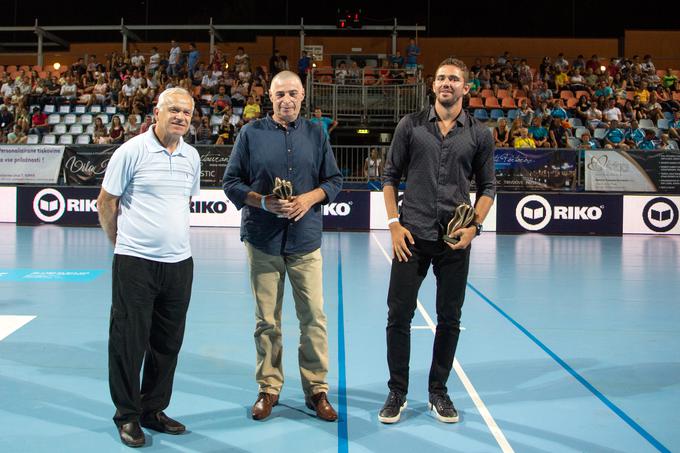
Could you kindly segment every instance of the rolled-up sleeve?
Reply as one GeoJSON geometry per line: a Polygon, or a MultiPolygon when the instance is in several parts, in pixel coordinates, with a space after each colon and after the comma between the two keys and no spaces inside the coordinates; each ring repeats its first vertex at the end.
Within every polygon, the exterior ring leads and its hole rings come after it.
{"type": "Polygon", "coordinates": [[[250,186],[249,175],[249,154],[248,147],[247,128],[244,128],[238,136],[229,159],[229,161],[223,177],[223,182],[222,186],[225,193],[229,200],[235,205],[237,209],[241,209],[245,204],[246,198],[249,192],[253,191],[250,186]]]}
{"type": "Polygon", "coordinates": [[[323,160],[321,164],[319,178],[319,187],[326,193],[326,200],[321,204],[326,204],[333,201],[342,188],[342,176],[338,166],[328,139],[326,138],[323,143],[323,160]]]}
{"type": "Polygon", "coordinates": [[[408,167],[410,140],[412,125],[408,115],[401,119],[396,128],[387,157],[383,173],[383,185],[388,185],[398,187],[404,172],[404,169],[408,167]]]}
{"type": "Polygon", "coordinates": [[[493,138],[486,126],[482,126],[477,130],[478,140],[478,147],[473,159],[473,171],[477,188],[476,196],[478,200],[480,196],[484,195],[494,199],[496,191],[495,186],[495,173],[494,154],[495,148],[493,138]]]}

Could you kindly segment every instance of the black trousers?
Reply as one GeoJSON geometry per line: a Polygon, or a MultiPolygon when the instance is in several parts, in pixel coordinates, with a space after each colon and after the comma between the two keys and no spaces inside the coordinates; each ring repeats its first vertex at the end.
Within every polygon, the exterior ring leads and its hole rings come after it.
{"type": "Polygon", "coordinates": [[[164,410],[170,403],[175,369],[184,334],[186,315],[190,299],[193,276],[193,262],[192,257],[176,263],[165,263],[124,255],[114,255],[113,265],[112,302],[109,337],[109,383],[112,399],[116,409],[114,420],[117,425],[139,420],[143,414],[164,410]],[[143,377],[140,389],[140,374],[143,362],[143,377]]]}
{"type": "Polygon", "coordinates": [[[446,385],[452,366],[459,337],[461,312],[464,300],[469,265],[470,247],[463,250],[452,250],[442,241],[426,241],[414,238],[415,244],[409,247],[412,254],[406,263],[393,259],[388,297],[388,321],[386,330],[387,344],[387,357],[390,374],[388,385],[391,390],[404,394],[408,393],[409,377],[410,343],[411,322],[417,307],[417,296],[420,287],[432,263],[437,286],[436,299],[437,323],[428,387],[430,393],[447,393],[446,385]]]}

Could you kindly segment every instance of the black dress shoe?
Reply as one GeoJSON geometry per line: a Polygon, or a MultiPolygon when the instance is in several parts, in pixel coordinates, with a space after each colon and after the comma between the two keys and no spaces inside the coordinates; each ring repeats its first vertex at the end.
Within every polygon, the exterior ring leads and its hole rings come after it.
{"type": "Polygon", "coordinates": [[[140,447],[145,445],[145,436],[138,422],[129,422],[118,426],[121,442],[127,446],[132,447],[140,447]]]}
{"type": "Polygon", "coordinates": [[[163,433],[174,434],[174,435],[183,433],[187,430],[184,424],[170,418],[161,411],[144,415],[140,420],[141,426],[163,433]]]}

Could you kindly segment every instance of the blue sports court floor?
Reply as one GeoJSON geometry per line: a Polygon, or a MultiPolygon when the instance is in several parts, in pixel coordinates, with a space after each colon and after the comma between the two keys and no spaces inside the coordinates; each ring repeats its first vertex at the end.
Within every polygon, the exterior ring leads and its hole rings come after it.
{"type": "MultiPolygon", "coordinates": [[[[339,424],[317,421],[304,406],[296,364],[298,328],[289,295],[284,303],[284,328],[286,385],[271,419],[258,423],[247,416],[258,391],[254,382],[253,308],[244,250],[236,229],[192,228],[192,242],[196,265],[194,291],[169,414],[186,423],[191,433],[175,437],[147,431],[148,451],[181,452],[414,452],[437,451],[478,452],[628,452],[680,451],[680,237],[629,236],[619,237],[574,237],[531,234],[512,236],[485,233],[474,242],[461,341],[448,389],[463,419],[457,425],[442,425],[427,413],[427,379],[433,336],[434,284],[430,275],[419,292],[421,305],[413,321],[410,403],[399,424],[384,427],[376,417],[386,395],[385,322],[389,265],[389,232],[324,234],[325,303],[329,322],[331,399],[341,416],[339,424]]],[[[111,419],[113,412],[107,385],[107,349],[111,249],[102,231],[94,228],[26,227],[0,223],[0,452],[129,452],[120,442],[111,419]]]]}

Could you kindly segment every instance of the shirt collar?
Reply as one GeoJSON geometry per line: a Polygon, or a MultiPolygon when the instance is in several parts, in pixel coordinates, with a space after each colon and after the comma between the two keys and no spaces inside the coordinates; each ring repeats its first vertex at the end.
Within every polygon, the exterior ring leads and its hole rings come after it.
{"type": "MultiPolygon", "coordinates": [[[[146,146],[148,152],[157,152],[168,151],[161,143],[158,139],[154,131],[156,125],[152,124],[144,134],[145,138],[146,146]]],[[[172,154],[184,156],[183,147],[184,149],[184,140],[180,136],[178,145],[176,149],[172,154]]]]}
{"type": "MultiPolygon", "coordinates": [[[[467,114],[465,110],[461,109],[461,111],[456,120],[459,126],[463,126],[467,123],[467,114]]],[[[428,122],[435,122],[440,119],[438,115],[434,106],[430,106],[430,111],[428,117],[428,122]]]]}
{"type": "MultiPolygon", "coordinates": [[[[266,118],[270,125],[276,128],[284,129],[283,128],[280,123],[276,122],[273,118],[273,113],[271,112],[267,114],[266,118]]],[[[288,123],[288,127],[293,129],[297,129],[300,125],[301,121],[301,117],[299,114],[295,121],[288,123]]]]}

